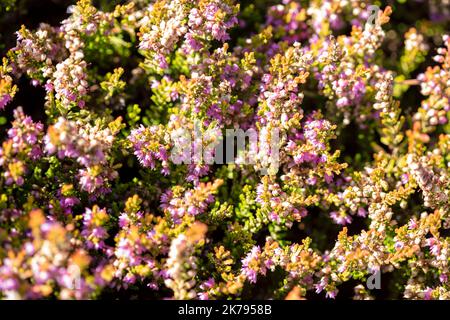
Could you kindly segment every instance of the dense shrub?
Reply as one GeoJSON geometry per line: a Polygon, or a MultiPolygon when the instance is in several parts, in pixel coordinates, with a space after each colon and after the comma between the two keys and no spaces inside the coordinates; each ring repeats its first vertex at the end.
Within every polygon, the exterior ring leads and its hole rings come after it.
{"type": "Polygon", "coordinates": [[[35,1],[8,1],[0,4],[0,26],[19,30],[1,34],[3,58],[0,73],[1,146],[0,153],[0,297],[16,299],[152,298],[199,299],[370,298],[449,299],[450,157],[450,70],[449,1],[362,1],[328,0],[295,1],[173,0],[97,1],[81,0],[62,11],[70,1],[40,2],[41,15],[30,17],[35,1]],[[382,288],[367,287],[366,279],[378,276],[382,288]]]}

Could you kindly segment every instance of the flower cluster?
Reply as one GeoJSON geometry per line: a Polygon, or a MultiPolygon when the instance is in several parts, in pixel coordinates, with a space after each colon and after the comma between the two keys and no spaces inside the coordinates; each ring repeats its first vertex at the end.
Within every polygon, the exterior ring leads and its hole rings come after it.
{"type": "Polygon", "coordinates": [[[105,188],[107,180],[116,176],[116,172],[107,164],[110,149],[112,148],[114,137],[109,127],[102,129],[99,123],[93,126],[85,123],[73,121],[60,117],[57,122],[48,128],[48,131],[44,138],[45,149],[47,153],[51,155],[56,153],[59,159],[70,158],[75,160],[82,167],[79,170],[79,181],[81,188],[91,193],[100,188],[105,188]]]}
{"type": "Polygon", "coordinates": [[[1,289],[5,296],[11,299],[25,298],[32,299],[52,297],[58,289],[60,299],[82,299],[89,296],[95,286],[86,277],[85,271],[89,266],[91,259],[86,251],[80,248],[70,241],[71,237],[67,229],[57,222],[48,221],[41,210],[32,210],[27,218],[30,233],[24,241],[22,246],[18,249],[5,247],[7,257],[4,258],[0,269],[1,289]]]}
{"type": "Polygon", "coordinates": [[[27,166],[32,166],[32,162],[37,161],[43,154],[42,146],[41,145],[43,138],[43,126],[41,122],[34,123],[31,117],[25,115],[20,107],[14,110],[14,120],[11,127],[7,133],[8,139],[4,141],[0,150],[0,164],[4,171],[3,175],[6,185],[10,185],[14,183],[20,186],[24,184],[24,176],[27,170],[27,166]]]}
{"type": "Polygon", "coordinates": [[[0,70],[0,109],[4,109],[7,104],[11,101],[15,94],[17,90],[17,86],[13,84],[13,80],[11,76],[9,75],[8,71],[11,71],[12,69],[8,64],[8,60],[4,57],[2,66],[0,70]]]}
{"type": "Polygon", "coordinates": [[[159,67],[164,69],[168,67],[167,58],[179,43],[182,38],[183,43],[180,47],[185,51],[197,51],[204,48],[203,42],[214,40],[223,41],[228,40],[229,36],[227,30],[237,23],[236,12],[238,6],[235,6],[232,1],[205,0],[198,3],[195,1],[181,1],[162,2],[153,3],[144,14],[144,18],[141,21],[139,49],[150,51],[150,56],[154,58],[159,63],[159,67]]]}
{"type": "Polygon", "coordinates": [[[428,67],[425,73],[419,75],[418,77],[421,87],[421,93],[428,98],[421,103],[421,107],[419,111],[416,115],[416,119],[422,122],[425,128],[431,127],[430,130],[439,124],[446,124],[448,121],[448,111],[450,111],[450,91],[449,87],[450,81],[450,36],[446,35],[443,38],[445,45],[437,50],[438,55],[433,58],[440,65],[432,67],[428,67]]]}

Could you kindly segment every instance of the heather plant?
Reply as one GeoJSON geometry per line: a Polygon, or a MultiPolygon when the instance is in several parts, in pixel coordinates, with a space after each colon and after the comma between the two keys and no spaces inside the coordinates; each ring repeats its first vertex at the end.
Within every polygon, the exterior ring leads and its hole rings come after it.
{"type": "MultiPolygon", "coordinates": [[[[3,57],[0,72],[0,299],[100,299],[104,298],[199,299],[401,299],[450,299],[450,121],[450,1],[236,0],[151,0],[103,1],[75,0],[55,24],[44,18],[31,26],[17,25],[17,32],[1,36],[3,57]],[[381,286],[367,285],[377,276],[381,286]]],[[[12,15],[21,16],[26,10],[14,0],[0,3],[0,29],[12,15]]]]}

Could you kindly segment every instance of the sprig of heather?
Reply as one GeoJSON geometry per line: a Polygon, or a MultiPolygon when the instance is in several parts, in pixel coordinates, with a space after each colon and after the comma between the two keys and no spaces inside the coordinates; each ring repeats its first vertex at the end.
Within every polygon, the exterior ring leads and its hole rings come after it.
{"type": "Polygon", "coordinates": [[[21,107],[14,110],[14,120],[11,127],[7,133],[8,139],[4,141],[0,150],[0,164],[4,170],[3,175],[6,185],[13,185],[22,186],[25,182],[24,177],[29,172],[33,162],[36,161],[43,156],[42,142],[44,125],[39,122],[35,123],[30,117],[25,115],[21,107]]]}

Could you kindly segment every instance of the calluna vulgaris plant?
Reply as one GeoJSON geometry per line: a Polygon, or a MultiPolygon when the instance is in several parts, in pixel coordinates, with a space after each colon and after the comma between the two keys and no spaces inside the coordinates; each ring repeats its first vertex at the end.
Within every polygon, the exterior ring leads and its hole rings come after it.
{"type": "MultiPolygon", "coordinates": [[[[450,42],[448,1],[426,1],[294,0],[270,1],[197,0],[144,0],[103,2],[96,7],[88,0],[75,2],[59,24],[42,23],[34,29],[23,25],[16,33],[15,46],[6,49],[0,70],[0,99],[2,143],[0,149],[0,299],[168,298],[183,299],[248,299],[371,298],[450,299],[450,42]],[[183,138],[188,154],[211,143],[220,144],[227,129],[255,130],[262,133],[248,163],[239,152],[235,161],[211,162],[214,152],[185,163],[175,163],[171,157],[177,145],[172,138],[182,131],[193,132],[198,125],[203,139],[183,138]],[[382,285],[380,290],[367,288],[366,280],[379,271],[382,285]],[[46,99],[24,100],[30,91],[46,99]],[[272,160],[273,151],[279,153],[276,164],[272,160]],[[280,138],[272,145],[275,129],[280,138]]],[[[15,1],[0,5],[0,20],[15,11],[15,1]]]]}

